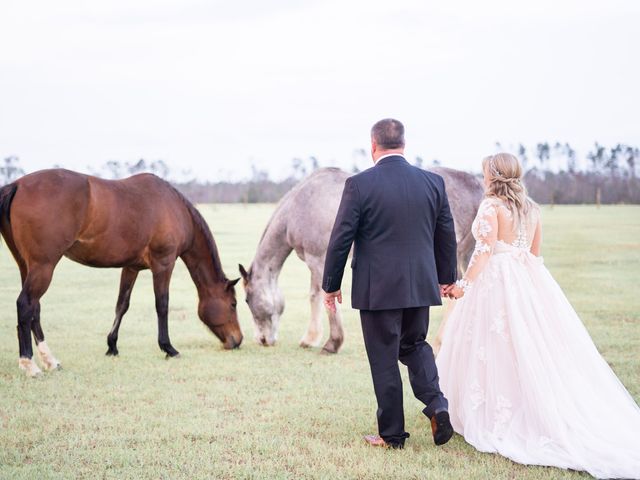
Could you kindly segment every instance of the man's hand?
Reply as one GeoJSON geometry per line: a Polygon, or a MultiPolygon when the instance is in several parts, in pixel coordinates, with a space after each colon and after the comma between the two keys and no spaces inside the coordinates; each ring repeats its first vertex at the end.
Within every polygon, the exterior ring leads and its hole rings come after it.
{"type": "Polygon", "coordinates": [[[455,284],[441,284],[439,285],[440,289],[440,293],[441,297],[449,297],[449,291],[453,288],[455,284]]]}
{"type": "Polygon", "coordinates": [[[458,299],[464,296],[464,291],[454,283],[455,284],[444,285],[440,285],[440,291],[442,297],[446,297],[450,299],[458,299]]]}
{"type": "Polygon", "coordinates": [[[337,299],[338,303],[342,304],[342,297],[341,290],[336,291],[328,293],[324,291],[324,304],[327,309],[332,313],[336,313],[336,305],[335,300],[337,299]]]}

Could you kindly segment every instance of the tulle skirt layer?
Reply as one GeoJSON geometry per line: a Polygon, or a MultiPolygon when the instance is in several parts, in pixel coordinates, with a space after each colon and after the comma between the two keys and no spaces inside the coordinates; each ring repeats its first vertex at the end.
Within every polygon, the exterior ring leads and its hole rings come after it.
{"type": "Polygon", "coordinates": [[[498,247],[472,288],[457,304],[449,317],[437,361],[441,387],[449,402],[451,420],[455,430],[480,451],[499,453],[519,463],[553,466],[586,471],[599,478],[640,478],[640,409],[597,350],[581,321],[540,259],[523,250],[504,244],[498,247]]]}

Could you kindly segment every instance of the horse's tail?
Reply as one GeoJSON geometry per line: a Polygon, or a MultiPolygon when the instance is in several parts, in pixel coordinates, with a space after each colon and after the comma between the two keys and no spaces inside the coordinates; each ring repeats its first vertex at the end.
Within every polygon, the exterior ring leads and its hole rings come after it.
{"type": "Polygon", "coordinates": [[[10,225],[10,210],[13,199],[18,188],[17,183],[11,183],[0,188],[0,234],[2,231],[2,226],[6,221],[6,225],[10,225]]]}

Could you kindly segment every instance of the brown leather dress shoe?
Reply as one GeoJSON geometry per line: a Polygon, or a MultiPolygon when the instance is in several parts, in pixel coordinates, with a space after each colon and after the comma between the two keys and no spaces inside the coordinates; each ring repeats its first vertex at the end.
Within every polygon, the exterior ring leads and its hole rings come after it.
{"type": "Polygon", "coordinates": [[[450,421],[449,413],[445,410],[437,413],[431,418],[431,424],[434,443],[439,446],[447,443],[453,435],[454,431],[450,421]]]}

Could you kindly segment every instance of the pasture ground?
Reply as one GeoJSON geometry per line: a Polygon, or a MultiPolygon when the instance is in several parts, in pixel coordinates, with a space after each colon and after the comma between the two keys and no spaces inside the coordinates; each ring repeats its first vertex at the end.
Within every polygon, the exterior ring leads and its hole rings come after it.
{"type": "MultiPolygon", "coordinates": [[[[142,273],[133,292],[132,305],[121,327],[118,358],[105,357],[107,333],[111,327],[120,271],[91,269],[63,260],[57,269],[51,289],[42,301],[42,323],[48,343],[65,368],[36,379],[27,379],[17,366],[15,301],[19,291],[19,273],[5,245],[0,246],[0,479],[56,478],[395,478],[399,479],[486,478],[548,479],[588,477],[582,474],[552,468],[520,466],[496,455],[478,453],[457,435],[443,448],[433,446],[430,428],[410,390],[404,368],[406,424],[411,436],[402,452],[367,448],[360,437],[375,432],[375,402],[357,314],[344,305],[346,336],[344,348],[337,356],[318,355],[318,349],[302,350],[297,344],[308,323],[308,271],[294,255],[286,262],[280,281],[287,302],[276,348],[258,347],[253,341],[252,323],[241,286],[237,289],[245,341],[240,351],[227,352],[196,317],[196,292],[182,263],[176,268],[171,288],[170,329],[172,342],[183,356],[167,361],[155,342],[157,333],[150,274],[142,273]]],[[[544,261],[577,310],[602,353],[636,400],[640,401],[640,298],[637,291],[640,271],[640,206],[601,207],[567,206],[544,209],[544,261]]],[[[235,278],[239,261],[248,266],[274,205],[202,205],[201,210],[211,225],[228,277],[235,278]]],[[[437,331],[442,308],[433,310],[430,337],[437,331]]]]}

